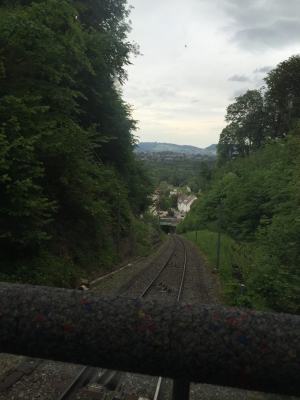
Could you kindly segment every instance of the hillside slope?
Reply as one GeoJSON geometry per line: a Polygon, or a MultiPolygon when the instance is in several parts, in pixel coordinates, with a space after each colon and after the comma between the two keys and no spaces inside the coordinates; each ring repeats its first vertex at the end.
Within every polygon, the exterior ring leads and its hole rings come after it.
{"type": "Polygon", "coordinates": [[[180,145],[168,143],[148,142],[140,142],[134,151],[138,153],[141,152],[159,152],[170,151],[178,153],[195,154],[216,154],[216,144],[213,144],[208,147],[204,149],[189,145],[180,145]]]}

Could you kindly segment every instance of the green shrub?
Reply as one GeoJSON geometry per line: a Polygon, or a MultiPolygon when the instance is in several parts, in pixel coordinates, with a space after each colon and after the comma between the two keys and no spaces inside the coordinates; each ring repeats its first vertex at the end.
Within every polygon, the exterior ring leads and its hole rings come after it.
{"type": "Polygon", "coordinates": [[[0,276],[1,281],[5,281],[17,283],[29,284],[46,286],[65,287],[73,288],[76,277],[76,268],[70,259],[61,259],[52,255],[48,250],[42,249],[37,257],[30,257],[19,259],[1,261],[0,267],[1,271],[0,276]]]}
{"type": "Polygon", "coordinates": [[[151,236],[158,233],[162,241],[166,240],[167,235],[160,230],[159,227],[158,218],[154,216],[150,213],[143,213],[143,220],[139,220],[135,219],[132,220],[133,236],[133,240],[135,248],[135,254],[142,256],[147,256],[153,251],[153,247],[151,241],[151,236]]]}
{"type": "MultiPolygon", "coordinates": [[[[221,240],[219,266],[219,273],[223,292],[226,296],[229,305],[249,308],[258,310],[295,313],[300,314],[300,274],[292,261],[288,265],[288,260],[298,256],[298,252],[294,251],[294,242],[290,243],[290,253],[288,246],[281,245],[287,257],[284,265],[283,252],[278,252],[277,256],[275,250],[271,255],[271,249],[268,249],[267,244],[272,247],[273,241],[283,239],[282,232],[274,226],[267,235],[260,232],[260,241],[245,243],[235,240],[224,234],[221,235],[221,240]],[[243,274],[243,278],[242,282],[245,286],[245,293],[242,297],[240,290],[240,284],[232,275],[234,263],[242,268],[243,274]]],[[[205,255],[210,264],[214,267],[216,266],[217,250],[217,233],[209,231],[200,231],[197,235],[197,246],[201,252],[205,255]]],[[[193,242],[196,243],[196,232],[187,232],[186,237],[193,242]]],[[[295,229],[295,224],[290,224],[289,236],[291,241],[292,235],[291,230],[295,229]]],[[[279,246],[275,247],[278,251],[279,246]]]]}

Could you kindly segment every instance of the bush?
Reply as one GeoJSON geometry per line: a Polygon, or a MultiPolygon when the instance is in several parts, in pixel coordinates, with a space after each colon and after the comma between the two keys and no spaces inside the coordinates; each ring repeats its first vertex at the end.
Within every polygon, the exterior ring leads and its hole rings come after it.
{"type": "Polygon", "coordinates": [[[72,288],[74,285],[76,277],[76,268],[70,259],[61,259],[58,257],[54,256],[46,249],[42,249],[37,257],[29,257],[20,259],[8,260],[3,260],[0,265],[1,272],[0,277],[1,281],[6,281],[16,283],[39,285],[46,286],[65,287],[72,288]]]}

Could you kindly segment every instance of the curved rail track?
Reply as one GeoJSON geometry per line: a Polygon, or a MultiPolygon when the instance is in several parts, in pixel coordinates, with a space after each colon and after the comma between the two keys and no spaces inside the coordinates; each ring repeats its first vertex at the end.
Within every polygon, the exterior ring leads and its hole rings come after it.
{"type": "MultiPolygon", "coordinates": [[[[176,301],[180,300],[185,275],[187,258],[186,253],[186,249],[184,243],[180,237],[172,235],[175,245],[172,253],[167,261],[163,266],[156,276],[146,289],[141,295],[141,297],[145,297],[151,295],[152,293],[157,294],[157,289],[162,293],[167,293],[176,295],[176,301]],[[179,287],[177,290],[176,286],[179,282],[179,287]]],[[[162,381],[162,377],[159,377],[155,393],[153,400],[157,400],[159,395],[160,390],[162,381]]],[[[173,392],[174,397],[177,396],[173,392]]]]}
{"type": "MultiPolygon", "coordinates": [[[[103,400],[122,400],[139,398],[124,392],[123,382],[125,378],[126,374],[120,371],[105,370],[101,370],[84,365],[70,383],[56,399],[60,400],[89,398],[103,400]]],[[[186,268],[186,263],[187,259],[185,245],[181,238],[175,235],[171,235],[174,245],[173,250],[167,260],[156,275],[141,294],[140,298],[152,298],[174,300],[179,301],[181,296],[186,268]]],[[[162,378],[159,377],[156,384],[152,385],[155,389],[155,393],[151,396],[151,399],[158,400],[161,390],[162,378]]]]}
{"type": "Polygon", "coordinates": [[[180,237],[173,235],[171,235],[174,241],[174,249],[172,253],[169,258],[155,277],[152,281],[140,296],[141,298],[148,297],[160,297],[158,293],[173,294],[172,297],[175,297],[177,301],[179,301],[182,289],[185,274],[186,264],[186,251],[184,243],[180,237]]]}
{"type": "MultiPolygon", "coordinates": [[[[186,253],[186,249],[183,241],[179,236],[171,235],[174,242],[174,247],[172,253],[159,271],[146,288],[140,295],[141,298],[164,298],[180,300],[185,275],[187,258],[186,253]]],[[[65,400],[72,399],[75,393],[81,388],[85,386],[87,388],[83,391],[86,395],[88,391],[92,391],[93,398],[119,400],[126,399],[126,395],[122,391],[122,384],[125,373],[118,371],[105,370],[100,372],[93,372],[91,368],[84,367],[57,400],[65,400]],[[90,381],[87,383],[87,378],[90,381]],[[89,375],[90,379],[86,377],[89,375]]],[[[157,382],[153,400],[158,400],[161,388],[162,380],[160,376],[157,382]]]]}

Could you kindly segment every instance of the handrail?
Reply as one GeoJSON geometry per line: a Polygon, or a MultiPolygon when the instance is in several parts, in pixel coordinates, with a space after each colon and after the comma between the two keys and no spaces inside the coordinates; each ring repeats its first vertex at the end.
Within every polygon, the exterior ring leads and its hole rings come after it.
{"type": "Polygon", "coordinates": [[[296,396],[300,394],[300,317],[292,315],[249,311],[217,306],[135,299],[117,295],[103,296],[99,293],[52,288],[0,283],[0,351],[9,353],[75,363],[93,366],[192,381],[296,396]]]}

